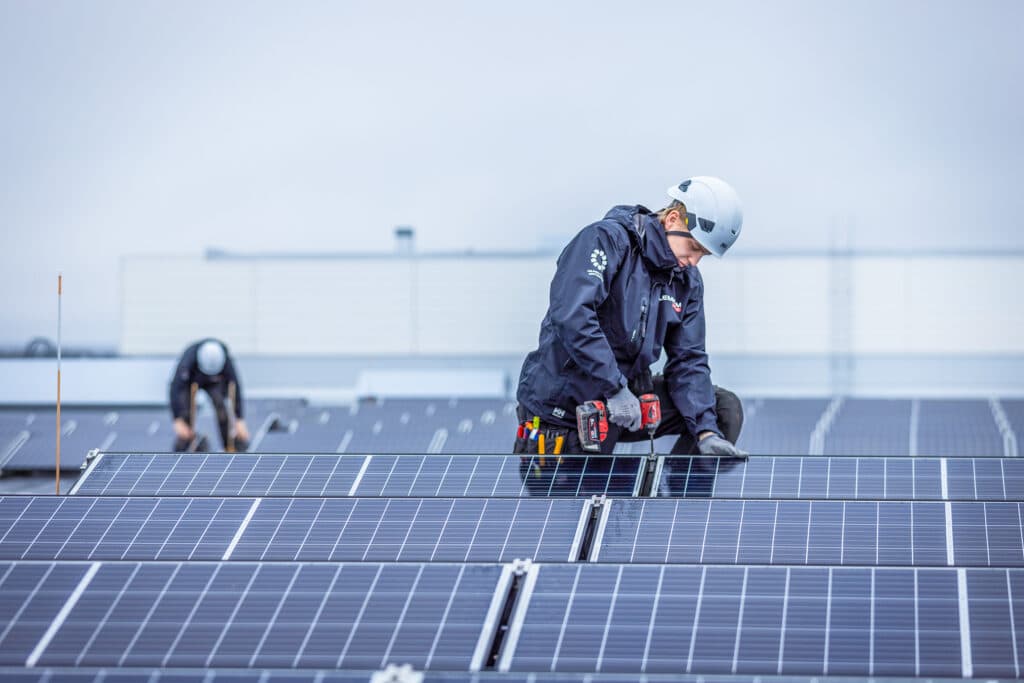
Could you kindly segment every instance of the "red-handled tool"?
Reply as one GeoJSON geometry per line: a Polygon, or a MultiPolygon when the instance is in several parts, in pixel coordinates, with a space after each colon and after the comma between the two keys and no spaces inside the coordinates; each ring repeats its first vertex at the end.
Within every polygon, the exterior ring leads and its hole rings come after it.
{"type": "Polygon", "coordinates": [[[657,428],[660,424],[661,418],[660,400],[656,394],[652,393],[640,395],[639,400],[641,408],[641,428],[646,430],[649,434],[651,446],[651,456],[654,456],[655,452],[654,439],[657,428]]]}

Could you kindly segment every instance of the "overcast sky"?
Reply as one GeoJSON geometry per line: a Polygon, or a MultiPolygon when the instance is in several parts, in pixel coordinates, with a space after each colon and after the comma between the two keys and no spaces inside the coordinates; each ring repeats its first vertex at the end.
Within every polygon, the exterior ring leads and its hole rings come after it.
{"type": "Polygon", "coordinates": [[[1024,50],[1020,46],[1023,2],[515,2],[78,2],[0,0],[0,323],[0,343],[51,332],[53,277],[60,268],[75,285],[76,307],[96,323],[77,327],[79,341],[116,342],[118,258],[124,252],[198,252],[210,245],[242,250],[389,250],[394,224],[413,224],[422,250],[555,247],[615,203],[663,204],[665,187],[690,175],[717,174],[733,183],[744,202],[746,221],[739,249],[827,247],[831,225],[849,219],[857,247],[1023,248],[1024,50]]]}

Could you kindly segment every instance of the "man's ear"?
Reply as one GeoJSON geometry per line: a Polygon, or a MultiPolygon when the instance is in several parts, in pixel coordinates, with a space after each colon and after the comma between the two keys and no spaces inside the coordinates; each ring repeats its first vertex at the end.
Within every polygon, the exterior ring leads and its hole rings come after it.
{"type": "Polygon", "coordinates": [[[665,225],[666,229],[669,229],[669,224],[673,223],[672,216],[674,213],[679,226],[687,227],[687,221],[685,208],[681,206],[672,209],[666,216],[665,225]]]}

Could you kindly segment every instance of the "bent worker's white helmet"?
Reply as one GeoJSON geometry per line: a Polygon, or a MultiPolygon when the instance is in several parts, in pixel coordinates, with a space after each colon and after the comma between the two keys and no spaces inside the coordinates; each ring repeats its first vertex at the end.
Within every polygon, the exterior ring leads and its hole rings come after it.
{"type": "Polygon", "coordinates": [[[678,185],[668,188],[667,194],[685,205],[691,236],[706,249],[717,257],[722,257],[738,238],[742,227],[742,213],[739,199],[734,189],[724,181],[716,177],[698,176],[686,180],[678,185]]]}
{"type": "Polygon", "coordinates": [[[197,354],[197,361],[200,371],[205,374],[211,376],[219,374],[224,368],[226,361],[226,353],[222,344],[213,340],[209,340],[202,343],[198,349],[197,354]]]}

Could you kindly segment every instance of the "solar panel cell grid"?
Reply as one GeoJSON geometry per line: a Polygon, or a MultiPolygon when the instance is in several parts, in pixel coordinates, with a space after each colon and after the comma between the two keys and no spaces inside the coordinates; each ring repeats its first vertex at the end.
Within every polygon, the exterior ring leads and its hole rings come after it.
{"type": "Polygon", "coordinates": [[[920,400],[919,407],[917,453],[948,456],[987,456],[1003,454],[1003,441],[987,401],[973,400],[920,400]]]}
{"type": "MultiPolygon", "coordinates": [[[[752,674],[960,676],[969,657],[962,657],[957,570],[919,569],[627,566],[543,566],[529,605],[512,664],[514,670],[752,674]]],[[[1003,606],[991,612],[984,607],[971,612],[971,651],[986,652],[986,634],[1002,629],[1008,622],[1006,583],[1016,587],[1022,572],[1001,570],[966,570],[971,604],[1003,606]]],[[[996,652],[985,675],[1015,676],[1009,637],[1004,635],[993,644],[996,652]]]]}
{"type": "Polygon", "coordinates": [[[0,559],[160,559],[215,559],[222,556],[250,506],[250,501],[223,499],[82,498],[72,497],[5,497],[0,500],[0,559]]]}
{"type": "Polygon", "coordinates": [[[957,565],[994,566],[1024,566],[1024,512],[1020,503],[991,503],[977,504],[951,503],[955,557],[957,565]]]}
{"type": "Polygon", "coordinates": [[[93,464],[79,484],[76,493],[83,495],[181,495],[204,496],[313,495],[347,495],[357,475],[363,459],[338,457],[333,455],[277,455],[111,454],[107,453],[93,464]]]}
{"type": "Polygon", "coordinates": [[[56,616],[65,602],[87,571],[87,565],[22,564],[0,563],[0,664],[11,665],[23,665],[31,652],[56,616]]]}
{"type": "Polygon", "coordinates": [[[584,503],[580,500],[478,499],[321,499],[275,500],[263,500],[232,555],[234,560],[463,561],[508,561],[518,558],[555,561],[566,561],[584,503]]]}
{"type": "Polygon", "coordinates": [[[614,500],[610,508],[609,521],[600,543],[599,558],[602,562],[636,562],[901,566],[943,566],[949,563],[951,549],[957,566],[1024,567],[1022,505],[1014,503],[951,503],[951,538],[947,537],[946,506],[941,503],[804,501],[780,501],[614,500]]]}
{"type": "Polygon", "coordinates": [[[1019,500],[1024,490],[1024,460],[993,458],[892,458],[872,457],[838,458],[777,456],[773,457],[752,457],[747,463],[709,458],[667,458],[659,490],[662,495],[674,497],[697,497],[841,499],[924,500],[1019,500]]]}
{"type": "Polygon", "coordinates": [[[825,454],[866,455],[910,455],[912,401],[901,399],[888,400],[872,399],[845,399],[825,439],[825,454]]]}
{"type": "MultiPolygon", "coordinates": [[[[466,671],[501,569],[496,566],[398,564],[394,565],[359,564],[354,565],[119,563],[101,567],[38,662],[44,666],[103,666],[298,667],[378,669],[394,659],[418,666],[466,671]]],[[[16,652],[4,663],[13,663],[24,655],[16,652]]]]}
{"type": "Polygon", "coordinates": [[[547,496],[632,495],[641,463],[639,458],[593,458],[579,457],[522,459],[518,456],[404,456],[128,454],[102,454],[80,480],[74,492],[79,495],[304,496],[547,496]]]}

